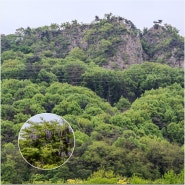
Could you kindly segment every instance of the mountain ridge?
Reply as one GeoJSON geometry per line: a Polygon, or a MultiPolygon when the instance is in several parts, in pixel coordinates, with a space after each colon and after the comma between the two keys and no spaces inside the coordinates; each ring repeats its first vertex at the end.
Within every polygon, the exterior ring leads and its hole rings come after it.
{"type": "MultiPolygon", "coordinates": [[[[184,57],[183,48],[183,40],[176,29],[169,25],[162,25],[156,22],[151,29],[138,30],[133,23],[125,19],[107,14],[102,20],[97,16],[92,24],[80,24],[76,21],[59,25],[55,24],[34,29],[28,28],[19,28],[15,34],[2,36],[2,53],[1,57],[2,63],[1,73],[2,81],[2,107],[1,112],[2,130],[2,184],[97,184],[183,184],[184,180],[184,77],[184,70],[181,64],[184,57]],[[41,113],[53,113],[63,117],[70,123],[75,135],[75,149],[73,155],[68,162],[54,170],[42,170],[35,169],[24,161],[20,153],[18,137],[21,127],[30,117],[41,113]]],[[[46,145],[42,148],[36,148],[24,147],[27,157],[38,164],[47,165],[43,160],[36,161],[38,157],[46,156],[51,167],[56,164],[52,157],[55,152],[50,145],[46,145]]],[[[42,138],[39,142],[45,142],[42,138]]]]}
{"type": "Polygon", "coordinates": [[[7,50],[10,48],[15,48],[12,50],[17,50],[29,53],[29,51],[34,51],[34,55],[39,56],[43,55],[43,51],[49,51],[44,55],[59,58],[63,58],[69,54],[74,48],[78,48],[85,52],[89,60],[90,60],[103,67],[113,69],[124,69],[133,64],[140,64],[146,61],[150,61],[169,65],[172,67],[184,67],[184,46],[183,37],[178,34],[178,30],[170,25],[155,22],[152,28],[148,29],[146,28],[142,31],[136,28],[136,27],[131,21],[119,16],[114,16],[110,13],[105,15],[101,20],[98,16],[95,16],[95,20],[88,24],[78,23],[76,19],[70,23],[62,23],[61,25],[55,24],[48,26],[39,27],[34,29],[28,28],[21,28],[17,29],[15,34],[9,35],[2,35],[2,52],[7,50]]]}

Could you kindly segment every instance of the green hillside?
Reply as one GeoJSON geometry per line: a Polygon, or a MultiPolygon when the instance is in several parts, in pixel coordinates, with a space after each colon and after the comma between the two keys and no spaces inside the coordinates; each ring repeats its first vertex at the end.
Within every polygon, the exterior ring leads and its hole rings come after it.
{"type": "Polygon", "coordinates": [[[2,79],[1,92],[1,132],[2,156],[1,165],[2,173],[1,177],[2,184],[60,184],[64,183],[73,184],[183,184],[184,179],[184,71],[182,67],[184,59],[184,45],[183,40],[174,27],[167,25],[159,25],[143,31],[137,29],[131,21],[120,17],[116,17],[111,14],[106,14],[104,18],[95,17],[95,21],[90,24],[80,24],[76,21],[59,25],[55,24],[48,26],[37,28],[18,29],[15,34],[7,35],[2,35],[1,74],[2,79]],[[75,135],[75,150],[69,161],[59,168],[52,170],[41,170],[34,168],[25,162],[19,151],[18,144],[18,135],[22,126],[30,117],[42,113],[52,113],[62,116],[70,123],[75,135]],[[164,35],[159,38],[159,33],[164,35]]]}

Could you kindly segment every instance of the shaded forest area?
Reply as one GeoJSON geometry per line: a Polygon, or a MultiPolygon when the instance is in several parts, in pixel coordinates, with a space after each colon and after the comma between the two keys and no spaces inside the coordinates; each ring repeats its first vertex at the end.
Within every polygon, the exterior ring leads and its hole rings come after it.
{"type": "Polygon", "coordinates": [[[37,184],[51,183],[58,184],[65,183],[78,184],[82,183],[93,184],[124,184],[128,183],[137,184],[157,183],[162,184],[183,184],[184,180],[184,85],[184,71],[181,67],[181,62],[184,58],[183,51],[183,39],[172,26],[166,25],[140,31],[136,28],[132,22],[125,19],[107,14],[102,20],[97,16],[95,22],[88,25],[80,24],[76,21],[58,26],[54,24],[47,26],[33,29],[29,28],[23,29],[18,29],[16,33],[2,37],[2,108],[1,112],[2,120],[1,130],[2,134],[2,184],[28,183],[37,184]],[[74,130],[76,146],[73,155],[67,163],[61,167],[54,170],[44,171],[36,169],[27,164],[19,153],[18,144],[18,136],[21,126],[32,116],[43,112],[56,114],[65,118],[74,130]],[[152,37],[157,34],[158,45],[149,45],[147,34],[151,35],[153,33],[152,37]],[[136,41],[141,43],[134,46],[132,41],[136,41]],[[163,39],[158,37],[162,31],[163,39]],[[127,48],[136,48],[131,50],[127,48]]]}

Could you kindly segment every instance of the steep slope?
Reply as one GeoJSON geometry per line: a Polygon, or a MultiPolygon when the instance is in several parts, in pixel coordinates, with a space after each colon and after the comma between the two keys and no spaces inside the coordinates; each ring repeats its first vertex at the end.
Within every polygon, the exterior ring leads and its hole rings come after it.
{"type": "Polygon", "coordinates": [[[143,59],[149,61],[155,61],[160,63],[167,64],[173,67],[183,67],[184,65],[184,42],[182,37],[178,35],[178,30],[170,25],[166,24],[163,26],[156,24],[153,27],[148,30],[146,28],[141,38],[144,53],[143,54],[143,59]]]}
{"type": "Polygon", "coordinates": [[[70,23],[64,23],[60,25],[56,24],[51,24],[50,26],[46,26],[33,29],[29,28],[18,28],[15,34],[7,35],[8,36],[2,35],[2,52],[10,50],[23,52],[25,54],[33,53],[31,60],[33,62],[39,61],[39,57],[47,56],[45,57],[63,58],[67,56],[69,52],[76,48],[80,48],[86,55],[83,59],[84,62],[88,62],[92,61],[102,67],[114,69],[124,69],[133,64],[139,64],[146,60],[149,61],[164,63],[174,67],[183,67],[184,53],[184,46],[183,38],[178,33],[176,29],[169,25],[165,25],[163,26],[156,24],[151,29],[142,31],[136,28],[132,22],[124,18],[114,16],[111,14],[105,14],[104,18],[100,19],[97,15],[94,21],[90,24],[79,23],[75,20],[70,23]]]}

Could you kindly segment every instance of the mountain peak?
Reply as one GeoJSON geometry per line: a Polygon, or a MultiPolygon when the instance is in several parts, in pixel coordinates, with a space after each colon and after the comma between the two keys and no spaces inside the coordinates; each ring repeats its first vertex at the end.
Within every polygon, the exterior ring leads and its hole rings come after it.
{"type": "Polygon", "coordinates": [[[178,34],[178,30],[170,25],[166,24],[162,25],[162,20],[154,21],[153,27],[149,29],[145,28],[142,33],[131,21],[119,16],[115,16],[108,12],[102,19],[95,15],[95,19],[89,24],[78,23],[77,20],[73,20],[71,23],[67,22],[60,25],[52,23],[50,26],[46,26],[33,29],[29,28],[24,29],[24,28],[17,29],[16,33],[11,35],[2,35],[2,52],[13,48],[14,51],[19,51],[28,53],[32,51],[37,56],[43,56],[46,51],[50,52],[50,56],[58,58],[65,58],[72,49],[77,47],[84,51],[88,57],[88,60],[106,68],[117,69],[124,69],[133,64],[140,64],[146,61],[150,61],[167,64],[173,67],[183,67],[184,55],[184,42],[182,37],[178,34]]]}

